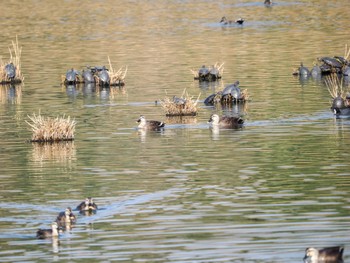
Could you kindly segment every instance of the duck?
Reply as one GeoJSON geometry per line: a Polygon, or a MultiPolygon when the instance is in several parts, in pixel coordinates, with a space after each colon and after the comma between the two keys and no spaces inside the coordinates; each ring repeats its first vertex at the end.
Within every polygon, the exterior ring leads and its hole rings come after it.
{"type": "Polygon", "coordinates": [[[224,16],[223,16],[220,21],[221,24],[226,25],[230,25],[235,23],[238,24],[242,25],[243,24],[245,20],[242,18],[240,18],[234,21],[230,20],[226,20],[228,19],[224,16]]]}
{"type": "Polygon", "coordinates": [[[59,237],[58,226],[57,222],[53,222],[51,225],[51,229],[40,229],[37,231],[36,236],[39,239],[44,239],[52,237],[59,237]]]}
{"type": "Polygon", "coordinates": [[[217,128],[240,128],[243,126],[244,120],[240,117],[236,117],[224,116],[220,118],[219,115],[215,114],[213,114],[210,116],[210,120],[209,118],[208,123],[210,123],[212,127],[217,128]]]}
{"type": "Polygon", "coordinates": [[[328,247],[320,249],[315,249],[317,248],[310,247],[306,249],[304,258],[304,262],[311,263],[319,263],[323,262],[332,263],[338,263],[343,262],[343,257],[342,259],[344,248],[343,246],[336,246],[334,247],[328,247]]]}
{"type": "Polygon", "coordinates": [[[141,129],[154,130],[158,130],[164,128],[165,124],[166,123],[158,121],[152,120],[146,120],[146,119],[142,114],[137,121],[139,123],[138,128],[141,129]]]}
{"type": "Polygon", "coordinates": [[[270,0],[265,0],[264,3],[265,6],[271,6],[272,5],[272,1],[270,0]]]}
{"type": "Polygon", "coordinates": [[[84,201],[79,204],[76,209],[80,211],[81,212],[89,211],[93,212],[91,211],[96,211],[98,209],[96,204],[94,203],[92,198],[91,197],[87,197],[84,201]]]}
{"type": "Polygon", "coordinates": [[[71,207],[67,207],[64,212],[60,212],[56,219],[57,224],[60,226],[65,226],[67,224],[72,224],[76,222],[76,218],[72,211],[71,207]]]}

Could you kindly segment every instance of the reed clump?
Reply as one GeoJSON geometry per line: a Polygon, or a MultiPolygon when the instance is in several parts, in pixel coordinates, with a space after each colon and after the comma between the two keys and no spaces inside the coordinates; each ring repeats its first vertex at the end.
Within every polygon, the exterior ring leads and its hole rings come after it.
{"type": "Polygon", "coordinates": [[[8,61],[3,61],[2,57],[1,59],[0,57],[0,84],[15,83],[19,83],[23,82],[24,78],[24,77],[21,72],[21,55],[22,49],[19,45],[17,35],[16,37],[16,41],[12,41],[12,47],[9,47],[9,49],[10,57],[8,61]],[[9,76],[8,74],[8,70],[6,70],[6,67],[13,67],[14,72],[14,76],[9,76]]]}
{"type": "Polygon", "coordinates": [[[40,111],[38,115],[34,114],[27,117],[31,120],[25,122],[31,127],[32,133],[32,137],[31,142],[51,142],[66,141],[70,141],[74,140],[74,135],[76,122],[69,117],[58,117],[54,118],[41,116],[40,111]]]}
{"type": "Polygon", "coordinates": [[[173,96],[173,98],[166,97],[162,100],[160,100],[160,103],[162,107],[165,112],[166,116],[193,116],[197,115],[198,109],[198,103],[200,95],[200,93],[197,98],[198,99],[194,99],[184,90],[183,94],[179,97],[173,96]]]}
{"type": "Polygon", "coordinates": [[[114,70],[110,59],[108,56],[109,68],[110,86],[121,86],[125,85],[125,79],[127,72],[128,69],[127,66],[119,68],[118,70],[114,70]]]}
{"type": "Polygon", "coordinates": [[[337,75],[338,74],[331,74],[325,78],[325,83],[330,94],[333,99],[339,97],[345,99],[347,92],[347,91],[343,89],[343,86],[342,81],[340,81],[337,75]]]}
{"type": "Polygon", "coordinates": [[[206,67],[203,65],[199,70],[195,70],[191,69],[190,70],[193,75],[195,80],[208,81],[214,81],[222,78],[222,77],[224,70],[224,66],[223,68],[224,63],[219,64],[221,63],[216,62],[215,64],[210,66],[206,67]]]}

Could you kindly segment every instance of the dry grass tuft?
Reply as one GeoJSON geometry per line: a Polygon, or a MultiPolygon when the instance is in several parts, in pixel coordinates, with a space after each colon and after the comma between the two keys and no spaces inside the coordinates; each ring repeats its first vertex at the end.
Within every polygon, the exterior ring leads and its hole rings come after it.
{"type": "Polygon", "coordinates": [[[120,69],[116,71],[114,70],[111,62],[109,57],[108,56],[109,67],[110,85],[113,86],[121,86],[125,84],[125,79],[127,72],[127,65],[125,68],[121,67],[120,69]]]}
{"type": "Polygon", "coordinates": [[[10,59],[6,62],[4,62],[1,58],[0,61],[0,82],[1,84],[12,83],[19,83],[23,82],[24,78],[24,77],[21,72],[21,60],[20,62],[22,49],[20,46],[19,48],[18,39],[16,35],[16,42],[12,41],[12,47],[13,48],[9,47],[10,59]],[[10,79],[7,75],[5,70],[5,66],[11,63],[15,66],[16,70],[16,74],[14,79],[10,79]]]}
{"type": "Polygon", "coordinates": [[[39,111],[39,115],[33,114],[33,116],[27,116],[32,122],[25,121],[30,126],[33,133],[32,137],[31,142],[50,142],[65,141],[69,141],[74,140],[75,124],[76,124],[75,120],[71,120],[69,116],[66,119],[65,116],[53,118],[41,116],[39,111]]]}
{"type": "Polygon", "coordinates": [[[185,89],[183,93],[180,98],[175,97],[171,98],[167,97],[162,100],[160,100],[160,103],[164,110],[166,114],[166,116],[193,116],[197,115],[198,108],[197,105],[199,100],[200,94],[198,96],[196,100],[189,96],[185,89]]]}
{"type": "Polygon", "coordinates": [[[346,91],[343,90],[342,86],[342,81],[340,81],[336,74],[331,74],[325,78],[325,83],[327,87],[329,92],[333,99],[337,97],[340,97],[345,98],[346,94],[346,91]]]}

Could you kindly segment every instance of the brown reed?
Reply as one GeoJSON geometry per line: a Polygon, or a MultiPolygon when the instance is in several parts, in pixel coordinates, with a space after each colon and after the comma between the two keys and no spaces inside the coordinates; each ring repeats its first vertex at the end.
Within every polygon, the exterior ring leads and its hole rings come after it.
{"type": "Polygon", "coordinates": [[[1,84],[12,83],[19,83],[23,82],[24,78],[24,77],[21,72],[21,55],[22,49],[23,48],[19,47],[18,41],[18,37],[16,35],[16,42],[12,41],[12,47],[13,48],[9,47],[10,59],[6,62],[3,61],[1,57],[0,62],[0,82],[1,84]],[[14,79],[13,80],[9,79],[7,75],[5,70],[5,66],[10,63],[13,63],[16,69],[16,74],[14,79]]]}
{"type": "MultiPolygon", "coordinates": [[[[224,66],[223,68],[224,62],[220,64],[221,63],[216,62],[213,66],[210,66],[208,67],[209,71],[213,68],[216,68],[219,72],[219,76],[222,77],[224,70],[224,66]]],[[[198,79],[199,77],[199,71],[197,70],[190,69],[191,73],[194,75],[194,79],[198,79]]]]}
{"type": "Polygon", "coordinates": [[[325,83],[330,94],[333,99],[337,97],[341,97],[344,99],[346,95],[346,91],[343,90],[342,79],[341,82],[336,74],[331,74],[325,78],[325,83]]]}
{"type": "Polygon", "coordinates": [[[198,96],[196,100],[195,100],[187,93],[185,88],[182,95],[181,95],[180,99],[184,101],[183,105],[178,103],[174,100],[174,98],[165,97],[163,100],[159,100],[162,107],[165,112],[166,116],[193,116],[197,115],[198,109],[197,105],[199,100],[200,94],[198,96]]]}
{"type": "Polygon", "coordinates": [[[108,55],[109,68],[110,84],[112,86],[121,86],[125,84],[125,79],[127,72],[128,69],[127,66],[119,68],[120,69],[116,71],[114,70],[110,59],[108,55]]]}
{"type": "Polygon", "coordinates": [[[76,124],[75,120],[71,120],[69,116],[66,119],[65,116],[53,118],[41,116],[40,111],[38,115],[34,114],[31,116],[27,115],[31,122],[27,121],[25,122],[31,127],[32,133],[33,131],[31,142],[51,142],[66,141],[70,141],[74,140],[75,124],[76,124]]]}

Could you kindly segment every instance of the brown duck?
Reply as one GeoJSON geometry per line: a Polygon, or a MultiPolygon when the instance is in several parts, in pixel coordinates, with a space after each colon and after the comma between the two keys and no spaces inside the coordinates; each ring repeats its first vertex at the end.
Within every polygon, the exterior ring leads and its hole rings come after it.
{"type": "Polygon", "coordinates": [[[234,117],[226,116],[220,117],[216,114],[212,114],[209,120],[208,121],[212,127],[219,128],[225,128],[229,129],[236,128],[240,128],[243,126],[244,120],[240,117],[234,117]]]}

